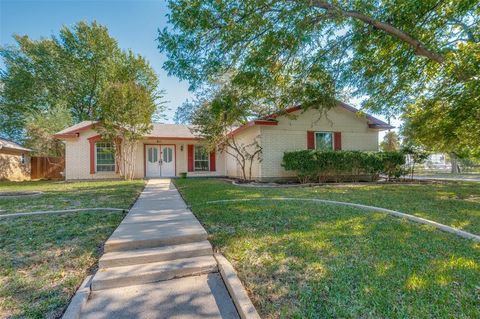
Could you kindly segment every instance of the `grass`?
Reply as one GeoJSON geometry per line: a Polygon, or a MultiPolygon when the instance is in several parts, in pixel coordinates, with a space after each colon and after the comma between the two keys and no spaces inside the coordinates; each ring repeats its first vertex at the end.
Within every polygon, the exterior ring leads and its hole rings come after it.
{"type": "MultiPolygon", "coordinates": [[[[123,219],[124,212],[83,212],[63,215],[47,215],[0,219],[0,318],[57,318],[61,315],[75,291],[85,277],[95,267],[104,242],[123,219]]],[[[27,190],[44,191],[43,195],[28,198],[0,200],[0,209],[7,207],[9,212],[78,207],[100,207],[104,206],[126,208],[130,206],[143,187],[143,181],[124,182],[112,181],[110,182],[86,182],[72,183],[48,182],[0,183],[0,191],[23,191],[27,190]]]]}
{"type": "MultiPolygon", "coordinates": [[[[291,188],[251,188],[235,186],[223,181],[213,180],[203,180],[200,186],[208,188],[208,192],[201,192],[199,203],[203,202],[221,199],[246,198],[280,197],[315,198],[351,202],[396,210],[428,219],[480,235],[480,183],[464,182],[441,182],[429,184],[422,183],[414,184],[369,184],[331,185],[319,187],[291,188]]],[[[181,189],[185,185],[179,180],[177,184],[181,189]]]]}
{"type": "Polygon", "coordinates": [[[276,189],[244,188],[233,186],[218,180],[187,179],[174,181],[182,194],[206,228],[214,245],[233,263],[263,318],[469,318],[480,317],[480,244],[425,226],[380,213],[368,212],[351,208],[305,202],[286,202],[262,201],[204,204],[208,201],[223,199],[275,197],[279,196],[321,198],[357,202],[422,214],[454,223],[459,220],[470,220],[469,227],[475,230],[480,204],[462,199],[479,193],[479,187],[474,184],[396,185],[366,185],[354,187],[327,187],[276,189]]]}
{"type": "Polygon", "coordinates": [[[134,181],[102,181],[80,182],[46,181],[16,182],[0,182],[0,192],[35,191],[43,191],[41,195],[14,197],[0,197],[0,210],[4,210],[1,214],[9,213],[76,208],[110,207],[117,208],[129,208],[140,187],[143,187],[144,182],[140,180],[134,181]]]}

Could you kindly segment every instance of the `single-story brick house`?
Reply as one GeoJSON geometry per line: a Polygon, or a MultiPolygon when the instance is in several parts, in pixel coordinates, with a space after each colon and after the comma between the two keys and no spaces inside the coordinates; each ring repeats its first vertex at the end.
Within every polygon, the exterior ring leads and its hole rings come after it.
{"type": "Polygon", "coordinates": [[[0,138],[0,180],[21,181],[25,180],[29,180],[31,175],[31,159],[30,155],[32,150],[24,147],[12,141],[0,138]]]}
{"type": "MultiPolygon", "coordinates": [[[[265,181],[291,177],[293,174],[284,170],[281,165],[284,152],[310,148],[374,151],[378,150],[378,132],[392,127],[386,123],[369,115],[359,115],[358,110],[340,101],[337,106],[323,115],[317,110],[311,109],[304,111],[299,107],[290,108],[284,116],[273,115],[247,123],[231,132],[238,144],[249,145],[256,139],[262,149],[261,160],[253,162],[252,171],[252,179],[265,181]]],[[[135,178],[172,177],[178,176],[183,172],[188,172],[187,176],[217,176],[242,177],[242,171],[234,157],[224,152],[206,152],[201,138],[193,133],[189,125],[159,124],[155,123],[151,132],[143,137],[137,150],[135,178]]],[[[94,179],[119,177],[118,170],[113,154],[115,147],[109,141],[104,141],[95,128],[96,122],[84,121],[55,134],[55,137],[64,141],[66,148],[66,179],[94,179]]]]}

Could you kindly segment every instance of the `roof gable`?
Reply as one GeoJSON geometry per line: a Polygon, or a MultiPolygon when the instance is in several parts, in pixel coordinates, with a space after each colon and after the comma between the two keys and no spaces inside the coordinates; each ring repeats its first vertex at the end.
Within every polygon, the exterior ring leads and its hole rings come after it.
{"type": "Polygon", "coordinates": [[[153,128],[151,132],[144,137],[151,138],[160,138],[181,139],[202,139],[198,135],[194,133],[194,126],[190,125],[173,124],[169,124],[153,123],[153,128]]]}
{"type": "MultiPolygon", "coordinates": [[[[298,111],[302,110],[302,106],[295,106],[287,109],[284,112],[271,114],[249,122],[239,127],[232,131],[229,135],[234,135],[252,126],[257,125],[278,125],[276,118],[298,111]]],[[[365,119],[366,117],[368,128],[373,129],[382,130],[393,129],[394,127],[383,121],[368,114],[365,114],[365,119]]],[[[355,114],[361,111],[352,106],[347,104],[343,102],[337,101],[337,107],[342,107],[342,108],[355,114]]]]}
{"type": "Polygon", "coordinates": [[[15,142],[11,141],[6,139],[0,138],[0,149],[6,149],[24,151],[29,152],[33,150],[24,147],[15,142]]]}
{"type": "MultiPolygon", "coordinates": [[[[395,127],[373,116],[366,113],[365,114],[366,118],[368,122],[369,128],[376,129],[386,130],[387,129],[391,129],[395,128],[395,127]]],[[[338,105],[343,108],[354,113],[358,113],[361,111],[360,110],[350,105],[343,102],[338,101],[338,105]]]]}

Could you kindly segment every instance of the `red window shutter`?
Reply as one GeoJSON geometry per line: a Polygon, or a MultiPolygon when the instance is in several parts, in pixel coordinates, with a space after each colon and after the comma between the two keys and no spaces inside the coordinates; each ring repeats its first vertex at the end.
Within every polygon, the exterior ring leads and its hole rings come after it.
{"type": "Polygon", "coordinates": [[[315,132],[313,131],[307,131],[307,149],[315,149],[315,132]]]}
{"type": "Polygon", "coordinates": [[[89,141],[90,145],[90,174],[95,174],[95,142],[91,140],[89,141]]]}
{"type": "Polygon", "coordinates": [[[193,172],[194,170],[194,145],[188,145],[187,148],[188,166],[188,170],[189,172],[193,172]]]}
{"type": "Polygon", "coordinates": [[[341,132],[334,132],[334,150],[340,150],[342,149],[341,132]]]}
{"type": "Polygon", "coordinates": [[[216,171],[216,155],[215,151],[211,151],[213,152],[210,152],[210,171],[216,171]]]}
{"type": "Polygon", "coordinates": [[[119,138],[118,137],[115,141],[115,145],[116,149],[115,151],[116,153],[115,155],[116,171],[117,174],[120,173],[120,161],[122,160],[121,155],[121,144],[122,140],[119,138]]]}
{"type": "Polygon", "coordinates": [[[95,143],[100,140],[101,140],[101,136],[99,135],[98,135],[88,138],[89,144],[90,154],[90,174],[95,174],[95,143]]]}

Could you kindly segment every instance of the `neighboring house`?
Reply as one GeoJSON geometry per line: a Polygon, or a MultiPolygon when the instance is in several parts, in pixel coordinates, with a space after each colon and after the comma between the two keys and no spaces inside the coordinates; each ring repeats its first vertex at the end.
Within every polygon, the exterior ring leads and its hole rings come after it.
{"type": "MultiPolygon", "coordinates": [[[[417,168],[422,168],[426,170],[441,171],[450,171],[451,169],[451,164],[446,154],[439,153],[435,153],[429,155],[425,162],[421,164],[417,164],[417,168]]],[[[411,155],[407,155],[406,158],[406,165],[408,166],[412,166],[413,164],[413,160],[411,155]]]]}
{"type": "Polygon", "coordinates": [[[5,139],[0,138],[0,180],[7,180],[16,181],[29,180],[31,172],[31,158],[30,156],[31,150],[23,147],[16,143],[5,139]]]}
{"type": "Polygon", "coordinates": [[[423,165],[424,168],[430,170],[443,170],[450,171],[451,169],[451,164],[449,160],[447,158],[446,154],[439,153],[435,153],[430,155],[423,165]]]}
{"type": "MultiPolygon", "coordinates": [[[[281,165],[284,152],[305,149],[324,148],[322,149],[378,151],[378,132],[392,127],[386,123],[369,115],[360,115],[357,109],[340,102],[337,107],[324,114],[312,109],[304,111],[299,107],[290,108],[284,116],[273,115],[252,121],[236,129],[230,133],[237,143],[244,145],[250,145],[256,140],[262,149],[261,160],[255,161],[252,167],[252,179],[266,181],[293,177],[294,173],[285,171],[281,165]]],[[[137,159],[135,177],[140,178],[179,176],[183,172],[188,172],[188,176],[217,176],[242,177],[242,171],[234,158],[224,152],[206,152],[201,138],[192,133],[191,127],[187,125],[165,124],[153,124],[153,130],[141,140],[137,149],[137,159]]],[[[66,151],[66,179],[81,179],[114,178],[119,177],[114,155],[114,144],[103,140],[95,129],[96,122],[84,121],[55,134],[56,138],[65,141],[66,151]]]]}

